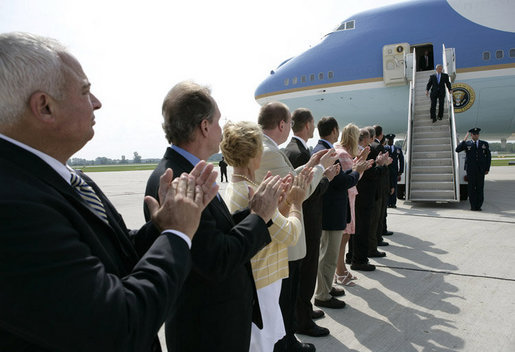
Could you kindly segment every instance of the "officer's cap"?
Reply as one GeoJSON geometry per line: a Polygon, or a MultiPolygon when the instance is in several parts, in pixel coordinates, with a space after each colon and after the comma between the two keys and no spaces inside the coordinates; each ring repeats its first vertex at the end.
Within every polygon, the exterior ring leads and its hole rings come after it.
{"type": "Polygon", "coordinates": [[[481,129],[476,127],[471,129],[467,132],[469,132],[473,134],[479,134],[479,133],[481,129]]]}
{"type": "Polygon", "coordinates": [[[385,135],[385,138],[390,139],[388,140],[395,139],[395,134],[389,134],[385,135]]]}

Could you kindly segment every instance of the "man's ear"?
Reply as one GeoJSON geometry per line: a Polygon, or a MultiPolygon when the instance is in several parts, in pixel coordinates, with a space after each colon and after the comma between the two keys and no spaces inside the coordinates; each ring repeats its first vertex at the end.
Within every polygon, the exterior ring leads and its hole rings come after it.
{"type": "Polygon", "coordinates": [[[200,129],[203,136],[206,137],[208,136],[209,128],[209,123],[207,119],[205,119],[201,121],[200,125],[200,129]]]}
{"type": "Polygon", "coordinates": [[[279,125],[278,123],[279,131],[281,131],[282,132],[284,128],[286,122],[284,120],[280,120],[279,125]]]}
{"type": "Polygon", "coordinates": [[[38,91],[38,92],[33,93],[29,99],[29,107],[32,113],[36,118],[42,122],[51,122],[54,118],[52,114],[53,112],[53,101],[51,97],[46,93],[38,91]]]}

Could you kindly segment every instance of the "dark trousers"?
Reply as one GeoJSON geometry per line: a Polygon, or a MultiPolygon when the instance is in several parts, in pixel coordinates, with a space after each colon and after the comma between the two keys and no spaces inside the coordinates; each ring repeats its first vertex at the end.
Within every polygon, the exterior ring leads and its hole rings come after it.
{"type": "Polygon", "coordinates": [[[371,201],[361,194],[356,195],[355,212],[355,234],[351,238],[352,243],[350,247],[352,247],[352,264],[363,264],[368,263],[369,233],[370,233],[371,217],[373,208],[371,201]]]}
{"type": "Polygon", "coordinates": [[[279,302],[284,322],[286,335],[274,345],[274,351],[287,351],[290,346],[297,342],[295,335],[295,310],[299,289],[299,284],[301,261],[303,260],[297,260],[295,261],[289,261],[289,277],[282,280],[282,284],[279,302]]]}
{"type": "Polygon", "coordinates": [[[377,243],[381,243],[383,240],[383,235],[386,231],[387,225],[386,226],[387,206],[389,197],[388,193],[384,193],[383,196],[380,201],[380,214],[378,226],[376,232],[376,237],[377,243]]]}
{"type": "Polygon", "coordinates": [[[436,118],[436,108],[437,100],[439,100],[438,118],[442,118],[443,116],[444,108],[445,94],[441,95],[433,94],[432,93],[430,97],[431,99],[431,104],[430,111],[431,119],[435,120],[436,118]]]}
{"type": "Polygon", "coordinates": [[[371,212],[369,229],[368,238],[368,254],[373,254],[377,252],[377,248],[378,240],[377,235],[378,227],[382,229],[382,225],[381,221],[382,215],[381,211],[382,205],[382,201],[383,201],[382,197],[379,197],[372,202],[373,207],[371,212]]]}
{"type": "Polygon", "coordinates": [[[306,223],[306,256],[301,261],[299,277],[300,275],[299,290],[296,307],[296,329],[310,329],[314,324],[311,315],[313,309],[311,299],[313,296],[315,288],[317,276],[320,247],[321,228],[311,232],[306,223]]]}
{"type": "Polygon", "coordinates": [[[388,206],[394,206],[396,205],[397,197],[397,191],[398,183],[397,178],[396,176],[393,187],[394,189],[394,193],[388,196],[388,206]]]}
{"type": "Polygon", "coordinates": [[[483,203],[484,199],[484,181],[485,177],[484,173],[478,168],[474,168],[472,167],[467,169],[468,189],[469,203],[470,201],[471,209],[475,210],[480,209],[483,203]]]}
{"type": "Polygon", "coordinates": [[[226,182],[228,182],[227,171],[226,167],[225,169],[220,169],[221,181],[222,183],[225,175],[225,177],[226,182]]]}

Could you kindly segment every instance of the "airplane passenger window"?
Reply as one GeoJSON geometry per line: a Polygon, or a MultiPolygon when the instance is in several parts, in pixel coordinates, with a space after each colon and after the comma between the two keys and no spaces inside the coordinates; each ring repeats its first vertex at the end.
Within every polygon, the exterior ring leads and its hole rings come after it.
{"type": "Polygon", "coordinates": [[[347,30],[356,28],[355,27],[355,21],[353,20],[351,21],[349,21],[345,23],[345,29],[347,30]]]}
{"type": "Polygon", "coordinates": [[[287,86],[289,85],[289,78],[286,78],[284,81],[284,85],[287,86]]]}
{"type": "Polygon", "coordinates": [[[504,56],[504,51],[502,50],[497,50],[496,53],[496,58],[498,59],[502,59],[504,56]]]}
{"type": "Polygon", "coordinates": [[[328,74],[328,78],[331,79],[335,76],[334,75],[333,71],[329,71],[328,74]]]}
{"type": "Polygon", "coordinates": [[[310,76],[310,81],[314,81],[315,80],[315,76],[316,75],[312,74],[310,76]]]}
{"type": "Polygon", "coordinates": [[[510,49],[510,57],[513,58],[515,57],[515,48],[511,48],[513,49],[510,49]]]}
{"type": "Polygon", "coordinates": [[[490,52],[486,51],[484,52],[483,53],[483,60],[488,61],[486,60],[490,60],[490,52]]]}
{"type": "Polygon", "coordinates": [[[318,75],[318,79],[321,80],[325,79],[324,78],[324,74],[323,73],[319,73],[318,75]]]}
{"type": "Polygon", "coordinates": [[[307,76],[303,75],[301,77],[301,82],[304,83],[306,82],[306,77],[307,76]]]}
{"type": "Polygon", "coordinates": [[[294,77],[292,80],[292,84],[294,85],[297,84],[297,77],[294,77]]]}

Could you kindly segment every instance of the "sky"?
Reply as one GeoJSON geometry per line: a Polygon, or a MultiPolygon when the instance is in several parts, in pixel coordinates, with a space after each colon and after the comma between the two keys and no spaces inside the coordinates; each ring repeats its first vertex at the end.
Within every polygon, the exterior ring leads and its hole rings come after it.
{"type": "Polygon", "coordinates": [[[120,1],[96,0],[81,1],[65,0],[0,0],[0,32],[22,31],[52,37],[63,43],[80,62],[92,85],[92,92],[104,105],[95,114],[95,137],[72,157],[94,159],[98,157],[121,159],[122,155],[131,160],[135,151],[143,158],[161,158],[168,144],[161,126],[162,122],[161,107],[164,96],[177,83],[184,80],[192,80],[200,84],[209,86],[222,114],[221,122],[247,120],[256,121],[259,107],[254,98],[255,89],[281,62],[302,52],[318,42],[347,18],[362,11],[403,1],[398,0],[262,0],[253,2],[226,0],[179,1],[175,0],[120,1]]]}

